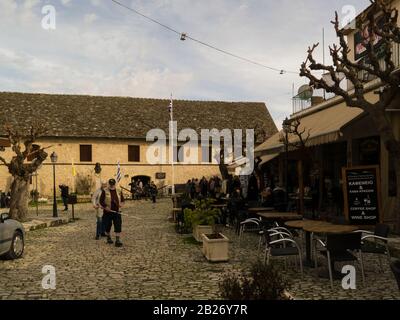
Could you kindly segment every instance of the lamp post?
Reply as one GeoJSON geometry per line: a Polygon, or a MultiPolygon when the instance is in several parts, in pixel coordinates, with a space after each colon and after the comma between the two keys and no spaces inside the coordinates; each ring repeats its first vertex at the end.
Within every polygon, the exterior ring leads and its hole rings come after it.
{"type": "Polygon", "coordinates": [[[57,162],[58,157],[56,153],[54,151],[50,156],[53,167],[53,217],[58,217],[57,208],[56,190],[56,186],[55,169],[55,165],[57,162]]]}
{"type": "Polygon", "coordinates": [[[283,130],[285,134],[285,153],[286,157],[285,162],[285,190],[286,188],[285,196],[285,200],[287,206],[288,204],[288,161],[289,163],[288,154],[289,150],[288,149],[289,144],[288,137],[290,130],[291,126],[291,122],[286,116],[286,118],[283,122],[283,130]]]}

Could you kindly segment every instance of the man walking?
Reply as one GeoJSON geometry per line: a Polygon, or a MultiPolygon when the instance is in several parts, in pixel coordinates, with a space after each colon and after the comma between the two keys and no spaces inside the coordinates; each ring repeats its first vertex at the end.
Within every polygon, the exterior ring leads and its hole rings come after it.
{"type": "Polygon", "coordinates": [[[101,182],[101,184],[100,188],[96,190],[92,197],[92,202],[93,206],[96,211],[96,240],[100,240],[101,236],[105,236],[104,224],[102,220],[103,214],[102,210],[100,210],[100,198],[103,191],[106,190],[107,186],[108,186],[106,182],[101,182]]]}
{"type": "Polygon", "coordinates": [[[100,204],[103,209],[103,221],[107,238],[107,243],[112,244],[114,243],[111,237],[110,233],[112,225],[114,225],[114,232],[116,237],[115,246],[118,247],[122,247],[123,244],[120,240],[120,235],[122,231],[122,219],[120,211],[121,207],[123,206],[124,200],[123,194],[118,195],[116,188],[116,183],[115,179],[110,179],[108,188],[102,191],[100,198],[100,204]]]}
{"type": "Polygon", "coordinates": [[[64,206],[64,211],[68,211],[68,205],[69,191],[69,187],[64,184],[63,184],[59,186],[59,187],[61,191],[61,195],[64,206]]]}

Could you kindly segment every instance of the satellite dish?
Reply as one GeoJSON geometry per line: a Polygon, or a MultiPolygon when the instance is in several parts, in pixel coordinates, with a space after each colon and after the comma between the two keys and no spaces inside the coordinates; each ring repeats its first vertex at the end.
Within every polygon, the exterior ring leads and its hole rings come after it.
{"type": "Polygon", "coordinates": [[[311,86],[307,85],[304,85],[299,88],[297,97],[303,100],[307,100],[311,99],[313,94],[313,90],[311,86]]]}

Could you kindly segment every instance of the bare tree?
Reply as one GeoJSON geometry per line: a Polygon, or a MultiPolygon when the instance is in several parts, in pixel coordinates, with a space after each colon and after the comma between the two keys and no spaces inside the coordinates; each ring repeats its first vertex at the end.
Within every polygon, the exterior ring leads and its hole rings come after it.
{"type": "Polygon", "coordinates": [[[22,133],[8,125],[5,128],[12,150],[15,154],[8,163],[3,157],[0,157],[0,161],[7,167],[9,172],[13,177],[13,181],[11,187],[11,193],[10,214],[12,218],[20,221],[24,221],[27,215],[28,209],[29,194],[28,193],[30,176],[40,167],[47,157],[49,155],[45,152],[45,148],[41,148],[34,144],[38,137],[46,132],[45,126],[37,125],[31,126],[26,134],[20,134],[22,133]],[[27,163],[28,157],[33,160],[29,163],[27,163]]]}
{"type": "Polygon", "coordinates": [[[398,25],[398,10],[391,5],[391,1],[381,0],[371,0],[372,5],[370,9],[360,16],[357,20],[356,27],[360,30],[367,28],[368,32],[361,32],[361,34],[369,34],[365,36],[367,63],[361,61],[357,62],[352,61],[349,55],[351,51],[346,40],[345,30],[340,28],[338,13],[335,14],[335,19],[333,23],[340,45],[334,44],[329,48],[333,63],[332,65],[325,65],[317,62],[313,55],[318,43],[309,48],[307,59],[301,66],[300,75],[309,79],[312,87],[324,89],[343,98],[348,107],[361,108],[371,117],[389,154],[393,160],[397,183],[397,192],[395,204],[393,210],[397,213],[396,222],[397,231],[400,231],[400,143],[396,138],[392,124],[387,115],[387,108],[396,108],[400,110],[398,105],[393,107],[394,101],[399,92],[400,79],[396,71],[396,66],[393,61],[393,44],[400,44],[400,29],[398,25]],[[380,95],[378,101],[374,103],[367,100],[365,95],[368,91],[364,79],[359,75],[363,72],[367,72],[381,81],[381,90],[375,93],[380,95]],[[354,87],[353,92],[343,89],[340,85],[343,75],[354,87]],[[332,82],[314,75],[313,71],[322,71],[329,74],[332,82]],[[381,38],[380,43],[384,48],[383,52],[379,52],[376,43],[377,37],[381,38]],[[379,55],[383,53],[383,58],[379,55]]]}

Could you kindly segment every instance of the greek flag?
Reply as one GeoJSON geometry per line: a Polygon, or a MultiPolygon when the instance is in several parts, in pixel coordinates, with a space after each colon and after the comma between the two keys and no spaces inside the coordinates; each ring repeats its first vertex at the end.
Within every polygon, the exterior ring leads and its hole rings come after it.
{"type": "Polygon", "coordinates": [[[173,114],[173,102],[172,95],[171,93],[171,98],[170,103],[168,108],[171,120],[172,122],[173,114]]]}
{"type": "Polygon", "coordinates": [[[118,184],[122,178],[121,167],[120,169],[120,164],[118,161],[117,167],[116,180],[118,184]]]}

